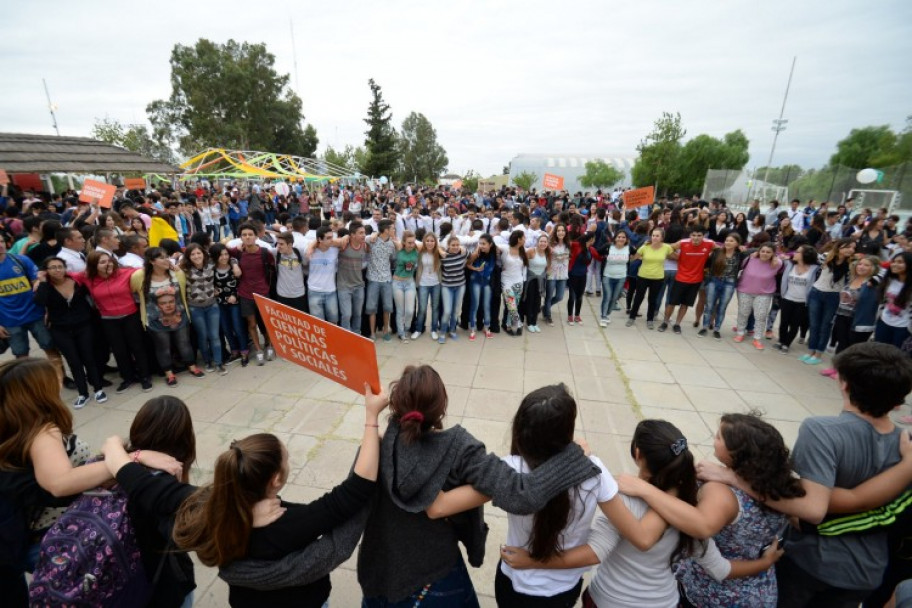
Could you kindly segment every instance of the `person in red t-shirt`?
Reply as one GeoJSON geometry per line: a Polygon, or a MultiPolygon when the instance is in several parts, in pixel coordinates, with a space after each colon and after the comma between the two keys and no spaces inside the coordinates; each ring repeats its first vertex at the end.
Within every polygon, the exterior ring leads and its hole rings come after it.
{"type": "Polygon", "coordinates": [[[673,327],[673,331],[677,334],[681,333],[681,323],[689,307],[694,305],[704,278],[704,267],[713,249],[717,246],[715,242],[704,239],[703,227],[695,227],[691,232],[689,239],[682,240],[671,245],[678,255],[678,268],[665,311],[665,317],[663,323],[658,327],[659,332],[667,330],[669,321],[672,317],[675,306],[679,307],[673,327]]]}

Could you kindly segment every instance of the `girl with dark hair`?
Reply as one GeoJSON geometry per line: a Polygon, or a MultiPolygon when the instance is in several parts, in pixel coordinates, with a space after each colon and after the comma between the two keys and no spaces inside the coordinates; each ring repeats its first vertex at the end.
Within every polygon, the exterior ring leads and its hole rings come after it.
{"type": "Polygon", "coordinates": [[[565,224],[559,223],[552,228],[549,245],[551,250],[551,258],[547,273],[546,291],[543,309],[543,316],[548,325],[554,326],[551,309],[553,305],[559,303],[563,298],[567,283],[568,277],[570,250],[570,240],[567,233],[567,228],[565,224]]]}
{"type": "Polygon", "coordinates": [[[619,230],[614,237],[613,242],[608,248],[605,257],[605,262],[602,280],[602,296],[599,326],[604,327],[610,323],[610,315],[616,306],[622,292],[627,275],[630,259],[635,255],[635,251],[631,245],[628,233],[619,230]]]}
{"type": "Polygon", "coordinates": [[[34,294],[35,302],[46,310],[46,319],[53,342],[67,361],[79,394],[73,405],[74,409],[82,409],[89,401],[87,377],[94,389],[94,396],[97,403],[104,403],[108,399],[103,389],[103,379],[95,362],[93,351],[92,310],[88,288],[66,275],[66,262],[57,256],[44,260],[38,276],[34,294]]]}
{"type": "Polygon", "coordinates": [[[171,387],[178,385],[174,372],[171,349],[173,342],[186,366],[193,377],[201,378],[206,374],[196,366],[195,354],[190,344],[188,310],[186,291],[186,276],[182,270],[172,268],[171,261],[164,250],[158,247],[150,247],[144,254],[145,263],[144,268],[137,271],[130,279],[131,289],[138,295],[141,318],[152,339],[158,364],[166,376],[166,384],[171,387]]]}
{"type": "Polygon", "coordinates": [[[567,324],[571,326],[583,323],[580,315],[588,268],[593,259],[601,261],[603,258],[592,245],[595,239],[595,232],[590,231],[580,234],[571,244],[568,277],[568,283],[567,324]]]}
{"type": "MultiPolygon", "coordinates": [[[[678,606],[679,594],[672,570],[673,562],[690,557],[717,580],[753,575],[768,569],[783,552],[775,547],[756,560],[730,562],[722,557],[711,539],[701,547],[690,536],[662,523],[662,535],[654,545],[643,550],[623,537],[615,525],[608,518],[596,516],[585,544],[569,549],[547,560],[534,561],[524,547],[507,546],[502,549],[502,560],[516,570],[531,568],[562,569],[599,565],[583,595],[583,608],[613,607],[618,608],[639,608],[643,606],[673,608],[678,606]]],[[[695,505],[697,501],[697,484],[693,458],[679,429],[665,420],[643,420],[637,426],[630,444],[631,455],[639,471],[637,476],[664,492],[674,493],[686,503],[695,505]]],[[[643,500],[621,494],[621,498],[634,517],[646,519],[657,517],[643,500]]]]}
{"type": "Polygon", "coordinates": [[[504,330],[509,335],[517,337],[522,336],[522,322],[519,312],[519,305],[522,297],[528,264],[528,260],[524,246],[525,240],[525,233],[520,230],[515,230],[510,235],[507,246],[497,245],[500,252],[502,299],[507,312],[507,318],[504,330]]]}
{"type": "Polygon", "coordinates": [[[730,231],[738,234],[741,238],[743,242],[747,240],[749,233],[749,229],[748,222],[744,213],[738,213],[736,214],[730,231]]]}
{"type": "Polygon", "coordinates": [[[192,242],[186,249],[180,265],[185,274],[187,283],[187,296],[191,321],[197,336],[197,344],[208,372],[218,371],[221,376],[228,373],[224,365],[220,332],[220,311],[217,299],[218,293],[215,283],[215,266],[210,259],[207,248],[192,242]]]}
{"type": "Polygon", "coordinates": [[[796,253],[791,260],[786,261],[781,275],[780,300],[780,308],[781,312],[779,330],[779,342],[773,346],[783,354],[788,354],[791,345],[798,333],[800,328],[805,325],[807,316],[807,299],[814,281],[818,267],[818,257],[815,249],[810,245],[803,245],[796,253]]]}
{"type": "Polygon", "coordinates": [[[442,428],[448,404],[446,387],[434,368],[424,365],[407,367],[390,389],[390,419],[381,445],[380,492],[368,520],[358,558],[358,577],[364,597],[363,608],[391,608],[449,606],[478,607],[477,597],[457,543],[464,543],[470,564],[478,568],[484,558],[485,530],[481,501],[450,509],[436,502],[442,490],[470,483],[478,492],[462,489],[476,495],[492,496],[495,504],[509,512],[527,514],[541,510],[551,499],[598,474],[601,470],[572,442],[526,474],[520,474],[496,456],[485,452],[485,447],[460,426],[442,428]]]}
{"type": "Polygon", "coordinates": [[[492,278],[496,264],[497,249],[492,238],[489,234],[481,234],[477,246],[467,260],[466,265],[469,271],[470,304],[469,313],[469,340],[475,341],[476,335],[476,328],[483,329],[486,338],[494,337],[491,331],[491,312],[492,278]],[[479,325],[479,304],[481,304],[481,322],[479,325]]]}
{"type": "Polygon", "coordinates": [[[705,337],[711,329],[715,339],[721,340],[721,328],[728,305],[736,289],[738,275],[744,258],[740,248],[741,243],[740,236],[736,233],[729,233],[723,242],[723,246],[715,249],[707,261],[705,268],[706,278],[705,283],[706,303],[702,318],[702,327],[698,333],[698,337],[705,337]]]}
{"type": "MultiPolygon", "coordinates": [[[[255,505],[263,500],[276,498],[288,479],[290,469],[287,449],[275,435],[263,433],[232,441],[230,448],[217,457],[213,482],[197,490],[181,504],[175,520],[173,537],[180,550],[195,551],[203,565],[223,567],[242,559],[277,560],[307,547],[358,513],[376,493],[379,446],[378,417],[389,402],[384,392],[374,396],[365,385],[365,423],[360,450],[351,476],[322,497],[309,504],[281,502],[284,511],[276,521],[259,529],[253,526],[255,505]]],[[[327,601],[331,587],[328,574],[308,584],[297,584],[267,591],[229,584],[229,604],[234,607],[286,606],[319,608],[327,601]]]]}
{"type": "Polygon", "coordinates": [[[747,331],[748,320],[752,313],[756,320],[752,343],[756,350],[765,350],[761,340],[776,288],[776,278],[783,263],[776,257],[773,245],[766,243],[743,261],[741,276],[738,280],[738,317],[734,342],[739,343],[744,341],[747,331]]]}
{"type": "Polygon", "coordinates": [[[226,362],[232,362],[240,358],[242,366],[246,367],[249,362],[249,353],[246,324],[242,316],[238,296],[238,281],[242,273],[240,266],[237,260],[233,258],[225,245],[216,242],[210,249],[210,258],[214,263],[214,278],[221,330],[227,340],[231,351],[226,362]]]}
{"type": "MultiPolygon", "coordinates": [[[[619,484],[624,493],[641,498],[673,527],[695,538],[704,539],[712,537],[720,552],[729,559],[754,560],[759,556],[772,557],[765,550],[789,524],[786,516],[763,506],[761,501],[800,497],[805,493],[798,478],[793,475],[789,462],[789,451],[778,431],[754,414],[724,414],[714,440],[714,455],[756,493],[760,501],[738,488],[717,482],[707,482],[700,487],[696,506],[671,495],[640,479],[626,475],[619,476],[619,484]]],[[[692,606],[728,606],[775,607],[777,602],[776,578],[772,564],[754,576],[720,581],[693,559],[685,559],[677,569],[676,575],[686,596],[681,600],[692,606]]]]}
{"type": "Polygon", "coordinates": [[[821,264],[821,271],[808,296],[808,311],[810,331],[808,343],[809,353],[798,358],[804,363],[811,365],[818,365],[829,341],[833,319],[839,304],[839,294],[848,282],[850,275],[850,263],[855,252],[855,242],[851,239],[838,239],[831,244],[821,264]]]}
{"type": "Polygon", "coordinates": [[[912,253],[904,252],[897,255],[890,261],[889,270],[880,285],[880,300],[883,306],[880,317],[877,322],[874,334],[875,341],[900,347],[909,338],[910,310],[910,295],[912,295],[912,253]]]}

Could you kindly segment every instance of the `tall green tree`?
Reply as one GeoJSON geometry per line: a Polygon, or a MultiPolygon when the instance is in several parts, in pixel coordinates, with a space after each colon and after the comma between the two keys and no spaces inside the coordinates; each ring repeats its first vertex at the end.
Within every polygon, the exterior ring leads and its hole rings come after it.
{"type": "Polygon", "coordinates": [[[274,67],[275,57],[267,51],[265,44],[239,43],[233,40],[221,45],[202,38],[193,46],[175,45],[171,54],[171,95],[167,100],[155,100],[147,106],[147,113],[153,126],[153,136],[161,143],[178,147],[186,155],[207,147],[259,150],[306,156],[312,156],[316,149],[316,132],[312,127],[306,135],[303,127],[302,104],[300,98],[288,88],[289,76],[278,74],[274,67]]]}
{"type": "Polygon", "coordinates": [[[480,176],[478,173],[470,169],[463,178],[463,189],[469,192],[473,193],[477,192],[479,186],[480,176]]]}
{"type": "Polygon", "coordinates": [[[126,126],[114,119],[106,117],[102,119],[96,119],[91,135],[95,139],[116,145],[150,158],[169,164],[176,164],[177,160],[172,150],[167,146],[155,140],[146,125],[132,125],[126,126]]]}
{"type": "Polygon", "coordinates": [[[397,135],[392,123],[392,114],[389,105],[384,101],[381,87],[371,78],[369,84],[372,95],[372,99],[368,109],[368,116],[364,120],[368,127],[366,134],[365,146],[367,157],[363,170],[366,175],[374,177],[385,176],[389,177],[395,175],[399,162],[399,152],[397,144],[397,135]]]}
{"type": "Polygon", "coordinates": [[[804,175],[805,171],[800,165],[792,164],[789,164],[778,167],[769,167],[768,178],[764,177],[767,175],[767,166],[758,167],[754,172],[755,179],[761,180],[768,179],[769,183],[781,186],[785,186],[797,180],[804,175]]]}
{"type": "Polygon", "coordinates": [[[300,143],[298,155],[309,158],[315,158],[319,142],[319,140],[316,129],[312,124],[308,124],[304,129],[300,143]]]}
{"type": "Polygon", "coordinates": [[[526,191],[530,190],[534,184],[538,182],[539,177],[535,172],[524,171],[513,177],[512,180],[516,186],[526,191]]]}
{"type": "Polygon", "coordinates": [[[583,187],[590,188],[609,188],[620,181],[624,178],[624,173],[612,165],[600,159],[586,162],[585,167],[585,173],[580,179],[580,183],[583,187]]]}
{"type": "Polygon", "coordinates": [[[448,159],[445,149],[438,143],[436,131],[429,120],[421,113],[411,112],[403,122],[399,138],[400,169],[399,181],[408,181],[413,180],[420,183],[434,184],[439,176],[447,169],[448,159]]]}
{"type": "Polygon", "coordinates": [[[860,169],[872,167],[877,168],[887,167],[905,162],[912,161],[912,115],[907,120],[906,128],[900,133],[896,133],[887,125],[865,127],[851,130],[849,134],[837,143],[837,151],[830,159],[830,165],[840,165],[856,169],[860,169]]]}
{"type": "Polygon", "coordinates": [[[678,158],[682,147],[681,141],[687,133],[682,124],[680,113],[672,114],[664,111],[662,116],[655,121],[653,129],[640,143],[637,147],[639,156],[632,170],[632,175],[635,185],[639,187],[657,184],[660,192],[667,192],[676,186],[678,158]]]}
{"type": "Polygon", "coordinates": [[[706,134],[701,134],[686,142],[678,153],[677,162],[677,175],[667,186],[675,191],[690,194],[698,193],[702,191],[708,169],[729,170],[741,170],[749,160],[749,141],[743,132],[739,129],[724,136],[721,140],[706,134]]]}

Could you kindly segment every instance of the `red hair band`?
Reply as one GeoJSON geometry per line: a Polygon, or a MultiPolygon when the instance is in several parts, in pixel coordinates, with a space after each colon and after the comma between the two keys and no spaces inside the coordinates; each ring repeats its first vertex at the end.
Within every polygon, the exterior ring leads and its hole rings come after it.
{"type": "Polygon", "coordinates": [[[421,412],[417,411],[411,411],[402,416],[400,420],[403,423],[412,420],[416,420],[420,424],[424,423],[425,417],[421,412]]]}

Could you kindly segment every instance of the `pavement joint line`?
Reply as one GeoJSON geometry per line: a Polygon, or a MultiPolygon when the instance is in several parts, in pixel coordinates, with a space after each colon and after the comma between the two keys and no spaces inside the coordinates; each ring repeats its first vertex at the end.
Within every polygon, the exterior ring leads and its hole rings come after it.
{"type": "MultiPolygon", "coordinates": [[[[638,419],[643,420],[644,418],[641,407],[632,390],[630,380],[624,371],[619,358],[616,352],[607,336],[605,327],[598,327],[599,333],[604,341],[610,353],[614,365],[620,379],[624,387],[626,397],[632,409],[634,414],[638,419]]],[[[589,307],[595,319],[599,319],[600,310],[596,311],[593,299],[588,299],[589,307]]]]}

